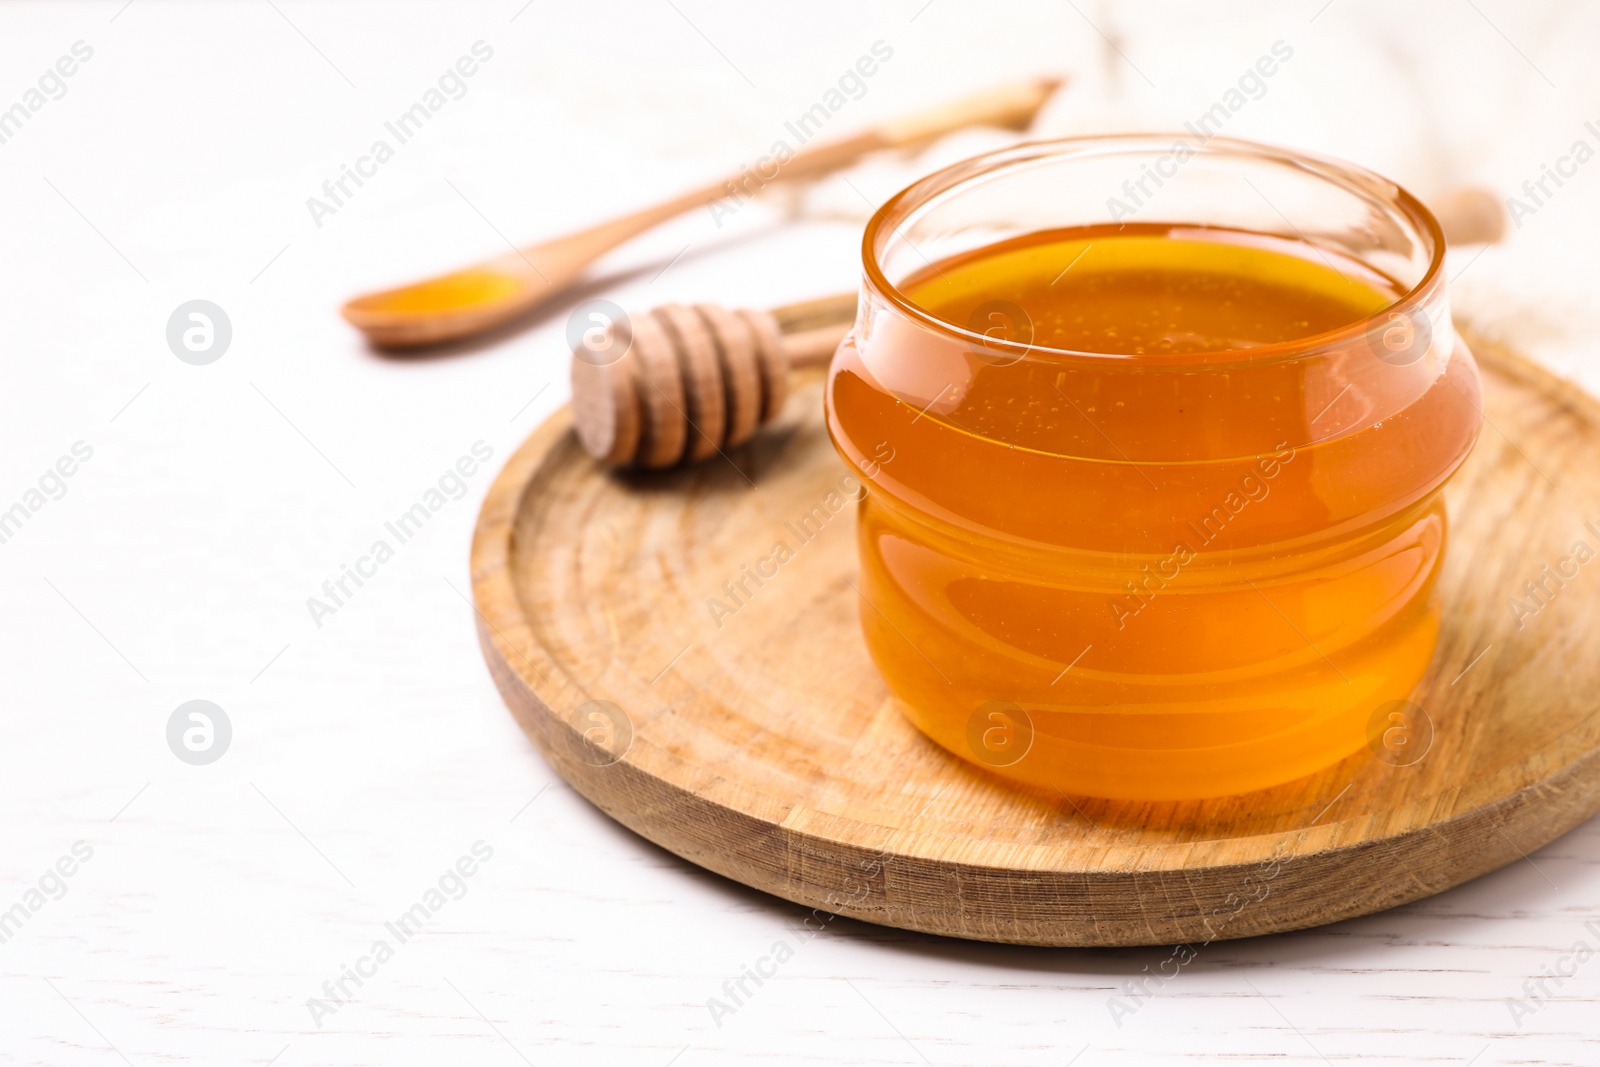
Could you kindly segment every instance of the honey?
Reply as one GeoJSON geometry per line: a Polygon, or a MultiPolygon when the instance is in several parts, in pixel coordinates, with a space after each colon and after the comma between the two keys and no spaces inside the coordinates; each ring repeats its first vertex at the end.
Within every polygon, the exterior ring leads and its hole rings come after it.
{"type": "Polygon", "coordinates": [[[376,295],[363,304],[364,310],[373,311],[383,310],[411,314],[434,313],[467,307],[492,306],[520,293],[525,285],[518,278],[490,268],[474,267],[376,295]]]}
{"type": "Polygon", "coordinates": [[[1263,788],[1313,772],[1364,749],[1374,715],[1410,697],[1431,661],[1440,625],[1436,593],[1448,529],[1442,486],[1470,451],[1479,427],[1479,381],[1469,352],[1453,337],[1435,263],[1419,289],[1337,244],[1279,232],[1202,224],[1096,222],[1033,230],[921,262],[894,283],[874,274],[870,231],[868,290],[856,328],[835,356],[827,390],[828,427],[841,454],[869,487],[858,507],[861,621],[869,652],[906,715],[940,746],[1005,776],[1072,794],[1146,800],[1216,797],[1263,788]],[[886,444],[895,461],[874,463],[886,444]]]}

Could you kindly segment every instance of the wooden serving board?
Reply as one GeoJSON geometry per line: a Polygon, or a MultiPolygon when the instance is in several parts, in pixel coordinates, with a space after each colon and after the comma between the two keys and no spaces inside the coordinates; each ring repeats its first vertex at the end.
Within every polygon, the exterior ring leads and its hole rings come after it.
{"type": "Polygon", "coordinates": [[[501,692],[526,733],[565,780],[621,824],[701,866],[794,902],[876,923],[965,938],[1045,945],[1190,944],[1308,927],[1411,902],[1523,858],[1600,809],[1600,561],[1575,559],[1575,541],[1600,552],[1600,402],[1503,348],[1472,340],[1485,380],[1487,422],[1474,454],[1447,490],[1453,533],[1442,583],[1443,635],[1398,747],[1380,743],[1314,776],[1248,795],[1207,801],[1132,804],[1018,789],[943,752],[902,719],[869,661],[859,636],[853,513],[846,509],[803,545],[786,525],[824,498],[845,472],[822,427],[820,376],[801,381],[779,421],[738,452],[689,469],[653,474],[607,473],[580,450],[564,410],[536,430],[498,475],[480,514],[471,557],[481,645],[501,692]],[[715,620],[707,602],[782,539],[795,553],[736,613],[715,620]],[[1546,565],[1570,576],[1532,613],[1523,583],[1544,579],[1546,565]]]}

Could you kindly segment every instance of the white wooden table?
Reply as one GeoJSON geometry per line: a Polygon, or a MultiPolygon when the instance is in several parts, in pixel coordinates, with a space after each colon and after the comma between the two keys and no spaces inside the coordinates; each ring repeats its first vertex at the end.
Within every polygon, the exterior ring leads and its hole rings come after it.
{"type": "MultiPolygon", "coordinates": [[[[1466,180],[1514,191],[1583,138],[1600,147],[1596,12],[1576,4],[1304,2],[1228,17],[1176,6],[832,0],[777,14],[717,0],[452,5],[106,2],[0,6],[0,109],[0,205],[6,387],[0,391],[0,594],[4,599],[5,726],[0,745],[0,1062],[36,1064],[300,1064],[1125,1063],[1600,1063],[1600,824],[1591,823],[1508,869],[1421,903],[1305,934],[1210,946],[1172,975],[1171,950],[1043,951],[936,940],[838,919],[808,940],[799,909],[703,872],[618,828],[554,778],[503,709],[475,648],[465,558],[476,507],[497,463],[565,397],[563,311],[520,333],[448,356],[402,361],[371,355],[333,311],[347,294],[464,262],[643,203],[763,152],[880,40],[893,56],[840,98],[833,133],[1024,72],[1070,71],[1077,80],[1041,120],[1050,132],[1177,126],[1210,107],[1275,40],[1295,55],[1228,130],[1334,152],[1383,169],[1426,193],[1466,180]],[[427,523],[317,619],[307,607],[476,445],[494,458],[445,491],[427,523]],[[165,336],[172,312],[196,298],[221,307],[233,332],[226,352],[206,366],[180,361],[165,336]],[[233,737],[215,763],[190,766],[168,748],[168,718],[196,698],[223,708],[233,737]],[[781,940],[793,955],[729,1015],[706,1005],[781,940]],[[371,146],[433,89],[440,106],[380,164],[371,146]],[[472,75],[440,78],[481,41],[472,75]]],[[[688,217],[615,254],[594,289],[630,307],[688,298],[764,306],[852,285],[861,218],[915,170],[996,142],[975,131],[912,161],[874,161],[795,197],[775,195],[728,218],[688,217]]],[[[1593,386],[1600,164],[1583,163],[1527,217],[1508,246],[1454,262],[1458,310],[1593,386]]]]}

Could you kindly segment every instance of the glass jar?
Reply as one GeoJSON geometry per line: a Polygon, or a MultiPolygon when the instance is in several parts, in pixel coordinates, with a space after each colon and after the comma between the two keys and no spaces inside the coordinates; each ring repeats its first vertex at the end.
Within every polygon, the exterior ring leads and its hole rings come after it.
{"type": "Polygon", "coordinates": [[[1430,663],[1440,625],[1436,591],[1448,527],[1441,487],[1468,455],[1480,427],[1480,384],[1473,358],[1452,329],[1439,224],[1415,197],[1382,177],[1344,163],[1234,139],[1132,134],[1027,144],[971,159],[922,179],[888,200],[866,227],[858,319],[832,360],[826,418],[838,452],[869,489],[859,504],[860,617],[869,653],[911,722],[948,751],[1010,778],[1075,794],[1145,801],[1239,794],[1304,776],[1362,749],[1385,708],[1409,697],[1430,663]],[[1295,324],[1299,299],[1322,300],[1331,278],[1349,279],[1352,312],[1329,329],[1220,342],[1153,321],[1139,302],[1142,254],[1181,246],[1204,251],[1163,299],[1248,334],[1260,316],[1295,324]],[[1120,315],[1150,343],[1051,347],[1091,318],[1102,336],[1117,339],[1120,315]],[[1230,296],[1235,261],[1275,265],[1248,278],[1261,314],[1230,296]]]}

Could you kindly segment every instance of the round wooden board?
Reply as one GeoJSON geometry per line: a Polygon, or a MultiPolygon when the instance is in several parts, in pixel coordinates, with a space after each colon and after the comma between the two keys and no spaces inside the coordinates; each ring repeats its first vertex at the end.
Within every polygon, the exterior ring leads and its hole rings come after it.
{"type": "Polygon", "coordinates": [[[819,376],[800,380],[781,418],[743,449],[688,469],[653,474],[607,473],[580,450],[564,409],[535,431],[498,475],[480,514],[471,557],[480,639],[497,684],[523,729],[565,780],[620,823],[698,865],[795,902],[881,924],[965,938],[1044,945],[1178,944],[1291,930],[1365,914],[1430,895],[1524,857],[1600,809],[1600,653],[1600,560],[1585,564],[1538,612],[1517,618],[1508,604],[1583,541],[1600,548],[1600,403],[1505,349],[1472,339],[1485,379],[1487,422],[1474,454],[1447,491],[1454,534],[1442,580],[1443,632],[1431,669],[1412,698],[1432,721],[1433,742],[1419,762],[1399,767],[1364,752],[1309,778],[1243,796],[1197,802],[1134,804],[1019,790],[943,752],[900,717],[859,639],[853,518],[847,508],[805,544],[785,524],[811,510],[846,474],[822,427],[819,376]],[[736,613],[715,622],[706,602],[782,539],[796,552],[736,613]]]}

